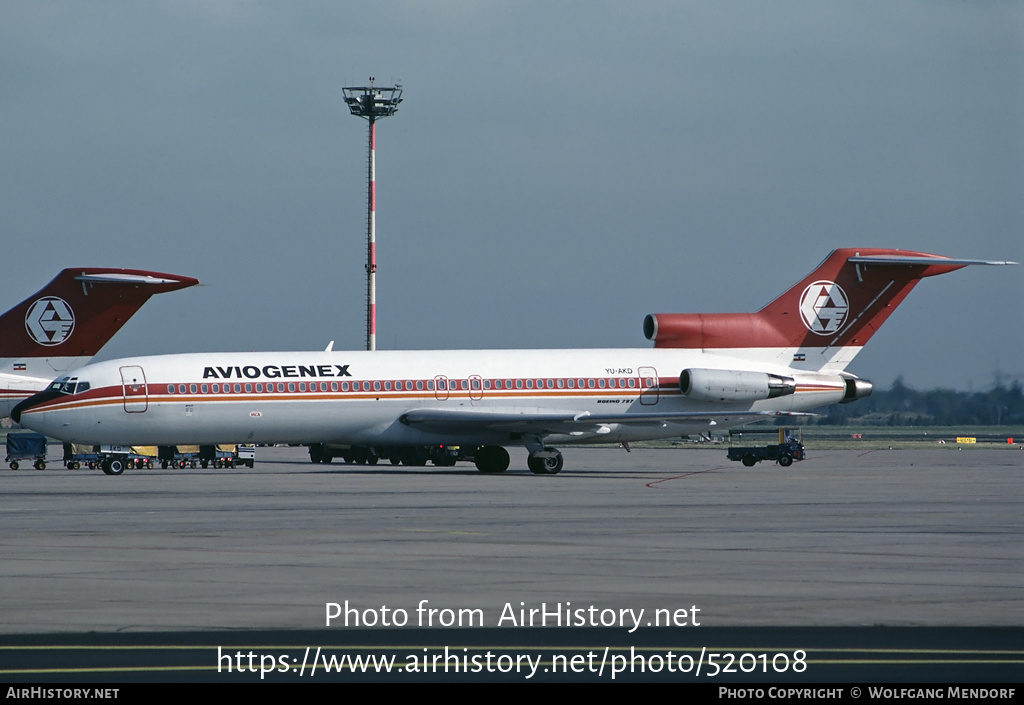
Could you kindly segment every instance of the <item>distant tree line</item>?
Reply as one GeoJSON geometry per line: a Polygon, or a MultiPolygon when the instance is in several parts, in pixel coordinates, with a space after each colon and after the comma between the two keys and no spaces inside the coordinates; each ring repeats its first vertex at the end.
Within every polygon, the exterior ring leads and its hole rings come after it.
{"type": "Polygon", "coordinates": [[[848,404],[835,404],[818,410],[819,416],[808,419],[805,425],[841,425],[922,426],[979,425],[1024,425],[1024,385],[1018,380],[1007,386],[1000,384],[985,392],[968,392],[943,389],[919,391],[905,385],[899,376],[889,390],[875,389],[870,397],[848,404]]]}

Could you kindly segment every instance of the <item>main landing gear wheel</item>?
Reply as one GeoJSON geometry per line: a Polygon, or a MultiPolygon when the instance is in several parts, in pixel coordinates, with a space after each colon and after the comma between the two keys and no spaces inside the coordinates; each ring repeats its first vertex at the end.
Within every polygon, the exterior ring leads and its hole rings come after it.
{"type": "Polygon", "coordinates": [[[333,460],[335,456],[333,450],[323,443],[308,445],[308,450],[310,462],[314,464],[330,464],[333,460]]]}
{"type": "Polygon", "coordinates": [[[103,462],[102,467],[104,473],[108,475],[121,475],[124,471],[124,462],[119,459],[111,459],[103,462]]]}
{"type": "Polygon", "coordinates": [[[476,467],[480,472],[490,474],[495,474],[504,472],[508,467],[510,463],[510,457],[507,450],[500,446],[483,446],[476,451],[475,460],[476,467]]]}
{"type": "Polygon", "coordinates": [[[557,474],[562,470],[564,463],[563,457],[561,453],[554,449],[546,449],[541,454],[531,453],[528,459],[528,467],[532,473],[540,475],[553,475],[557,474]]]}

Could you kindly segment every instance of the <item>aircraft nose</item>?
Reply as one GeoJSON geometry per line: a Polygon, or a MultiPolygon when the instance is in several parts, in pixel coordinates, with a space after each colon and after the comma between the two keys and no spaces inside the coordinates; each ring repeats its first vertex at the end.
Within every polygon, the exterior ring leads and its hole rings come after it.
{"type": "Polygon", "coordinates": [[[19,403],[12,409],[11,416],[14,422],[21,423],[21,419],[23,412],[27,411],[45,402],[63,395],[61,392],[52,390],[45,390],[25,399],[19,403]]]}

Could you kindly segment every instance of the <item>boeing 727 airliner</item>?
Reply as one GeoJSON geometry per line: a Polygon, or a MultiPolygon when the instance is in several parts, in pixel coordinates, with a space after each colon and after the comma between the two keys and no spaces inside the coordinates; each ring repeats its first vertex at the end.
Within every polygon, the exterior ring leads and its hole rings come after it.
{"type": "Polygon", "coordinates": [[[331,443],[406,447],[445,444],[476,448],[475,463],[480,472],[503,472],[511,463],[507,446],[523,446],[529,451],[528,468],[541,475],[560,472],[564,460],[555,445],[594,442],[622,442],[673,437],[854,400],[870,395],[871,384],[844,371],[849,362],[921,278],[946,273],[971,264],[1005,264],[886,249],[836,249],[808,276],[755,314],[659,314],[647,316],[643,327],[654,348],[634,349],[221,353],[169,355],[122,359],[89,365],[54,381],[51,388],[19,404],[13,415],[26,426],[64,441],[94,444],[331,443]]]}

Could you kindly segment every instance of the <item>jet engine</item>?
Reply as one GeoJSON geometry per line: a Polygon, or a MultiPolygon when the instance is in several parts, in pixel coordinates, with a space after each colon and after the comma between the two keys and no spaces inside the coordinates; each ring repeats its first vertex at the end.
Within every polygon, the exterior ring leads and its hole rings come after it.
{"type": "Polygon", "coordinates": [[[705,401],[718,402],[746,402],[773,398],[793,394],[797,385],[793,378],[769,373],[749,371],[704,369],[685,369],[680,373],[679,384],[681,393],[688,398],[705,401]]]}
{"type": "Polygon", "coordinates": [[[848,377],[845,379],[846,391],[840,403],[849,403],[868,396],[872,393],[873,387],[871,382],[853,377],[848,377]]]}

